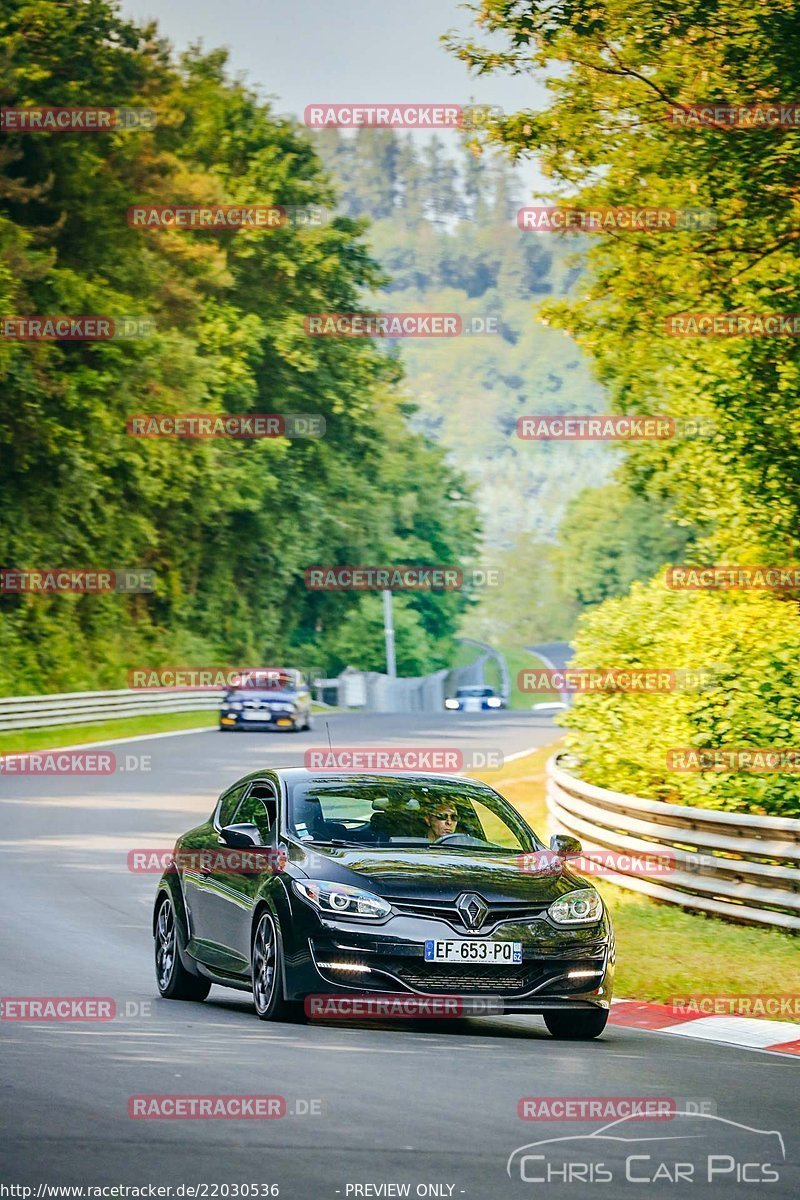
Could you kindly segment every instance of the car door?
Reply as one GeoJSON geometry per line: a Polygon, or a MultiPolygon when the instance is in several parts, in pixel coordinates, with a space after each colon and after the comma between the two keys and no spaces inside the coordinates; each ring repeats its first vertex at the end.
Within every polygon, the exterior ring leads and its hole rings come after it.
{"type": "MultiPolygon", "coordinates": [[[[250,851],[237,851],[221,847],[216,866],[208,879],[208,888],[213,899],[209,906],[210,938],[220,949],[233,970],[246,970],[249,965],[252,914],[264,870],[268,868],[266,853],[256,854],[250,851]]],[[[251,781],[229,824],[254,824],[258,829],[264,848],[269,846],[278,811],[278,798],[275,783],[263,778],[251,781]]]]}
{"type": "Polygon", "coordinates": [[[223,902],[219,892],[219,883],[208,863],[224,849],[219,840],[219,829],[231,823],[248,789],[248,781],[235,785],[220,796],[211,821],[197,831],[197,835],[183,840],[182,879],[192,953],[202,961],[224,970],[232,969],[227,952],[218,939],[219,919],[218,910],[223,902]]]}

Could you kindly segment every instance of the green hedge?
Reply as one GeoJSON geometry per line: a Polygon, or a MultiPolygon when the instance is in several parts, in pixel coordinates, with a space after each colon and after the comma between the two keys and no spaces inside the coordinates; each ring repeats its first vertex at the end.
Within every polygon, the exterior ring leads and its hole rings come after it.
{"type": "Polygon", "coordinates": [[[670,592],[660,576],[647,585],[636,583],[628,596],[604,602],[581,620],[573,665],[595,669],[638,667],[703,672],[691,685],[663,693],[608,691],[577,694],[572,710],[559,720],[573,730],[566,744],[581,759],[580,776],[598,785],[653,798],[716,809],[800,817],[800,772],[678,771],[668,768],[667,751],[688,747],[722,749],[800,747],[800,710],[797,685],[800,656],[800,617],[796,603],[763,592],[670,592]]]}

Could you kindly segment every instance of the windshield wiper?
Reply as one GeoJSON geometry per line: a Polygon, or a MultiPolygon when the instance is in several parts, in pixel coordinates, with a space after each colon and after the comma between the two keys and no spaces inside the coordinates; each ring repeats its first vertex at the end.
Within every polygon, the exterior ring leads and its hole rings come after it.
{"type": "Polygon", "coordinates": [[[304,845],[319,846],[346,847],[362,847],[365,843],[344,840],[340,839],[318,840],[315,839],[309,842],[304,842],[304,845]]]}

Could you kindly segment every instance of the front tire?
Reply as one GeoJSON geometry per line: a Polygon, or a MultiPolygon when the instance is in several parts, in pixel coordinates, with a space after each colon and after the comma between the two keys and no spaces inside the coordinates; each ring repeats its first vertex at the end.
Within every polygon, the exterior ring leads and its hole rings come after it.
{"type": "Polygon", "coordinates": [[[290,1014],[290,1008],[283,996],[283,957],[282,940],[278,923],[269,910],[265,908],[258,916],[252,946],[252,982],[253,998],[257,1016],[264,1021],[286,1019],[290,1014]]]}
{"type": "Polygon", "coordinates": [[[178,943],[177,917],[172,899],[168,895],[164,895],[156,920],[155,935],[155,961],[157,986],[162,997],[168,999],[191,1001],[203,1001],[210,991],[211,983],[208,979],[191,974],[183,965],[180,958],[178,943]]]}
{"type": "Polygon", "coordinates": [[[608,1009],[595,1009],[588,1011],[572,1011],[568,1010],[552,1011],[543,1014],[546,1026],[551,1035],[559,1039],[568,1040],[590,1040],[599,1036],[605,1028],[608,1018],[608,1009]]]}

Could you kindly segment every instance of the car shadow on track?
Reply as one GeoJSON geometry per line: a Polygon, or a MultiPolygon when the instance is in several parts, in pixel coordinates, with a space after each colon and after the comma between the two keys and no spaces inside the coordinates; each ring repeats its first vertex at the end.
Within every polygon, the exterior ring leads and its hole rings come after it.
{"type": "MultiPolygon", "coordinates": [[[[555,1042],[538,1017],[513,1014],[506,1016],[399,1019],[395,1020],[365,1019],[310,1019],[301,1013],[296,1019],[279,1022],[262,1023],[263,1027],[278,1030],[295,1030],[299,1028],[337,1030],[341,1032],[378,1031],[395,1033],[399,1035],[420,1034],[456,1037],[502,1038],[515,1040],[555,1042]]],[[[201,1004],[203,1008],[243,1016],[255,1022],[255,1011],[250,999],[239,999],[212,996],[201,1004]]],[[[610,1028],[595,1045],[601,1045],[609,1040],[610,1028]]],[[[582,1042],[586,1046],[594,1043],[582,1042]]]]}

